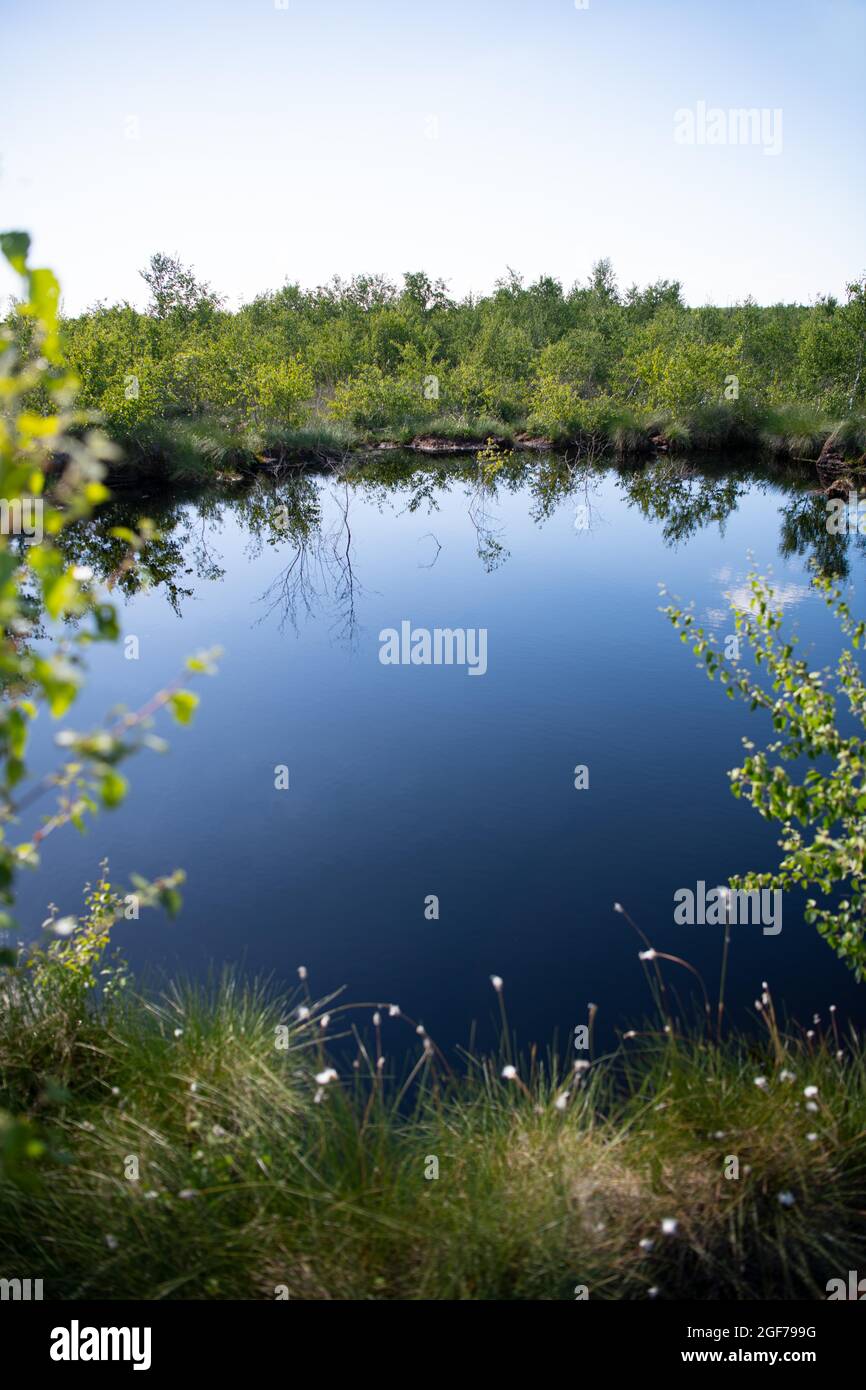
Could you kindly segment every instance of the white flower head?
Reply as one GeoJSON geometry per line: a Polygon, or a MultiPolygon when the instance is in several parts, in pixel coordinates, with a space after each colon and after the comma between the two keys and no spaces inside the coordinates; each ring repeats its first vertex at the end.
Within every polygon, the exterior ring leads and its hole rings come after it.
{"type": "Polygon", "coordinates": [[[501,1075],[503,1079],[512,1080],[517,1077],[517,1070],[515,1066],[508,1064],[502,1070],[501,1075]]]}
{"type": "Polygon", "coordinates": [[[379,1027],[381,1023],[381,1015],[378,1010],[373,1013],[372,1020],[374,1027],[379,1027]]]}
{"type": "Polygon", "coordinates": [[[504,982],[501,976],[495,974],[490,976],[490,980],[494,990],[498,993],[502,991],[504,982]]]}
{"type": "Polygon", "coordinates": [[[298,967],[298,976],[301,981],[305,981],[307,979],[308,975],[307,967],[302,965],[298,967]]]}
{"type": "Polygon", "coordinates": [[[315,1079],[318,1086],[323,1087],[327,1085],[331,1082],[338,1079],[338,1074],[335,1069],[328,1067],[316,1075],[315,1079]]]}
{"type": "Polygon", "coordinates": [[[793,1193],[789,1191],[784,1191],[779,1193],[777,1199],[781,1206],[788,1208],[795,1204],[795,1198],[793,1193]]]}
{"type": "Polygon", "coordinates": [[[75,930],[77,926],[77,921],[75,917],[71,916],[66,916],[48,922],[47,927],[54,935],[62,938],[70,936],[75,930]]]}
{"type": "Polygon", "coordinates": [[[650,1238],[644,1238],[639,1241],[639,1248],[646,1253],[650,1253],[653,1249],[655,1244],[654,1240],[650,1238]]]}
{"type": "Polygon", "coordinates": [[[754,1079],[754,1085],[762,1090],[766,1090],[768,1087],[768,1082],[766,1076],[759,1076],[754,1079]]]}
{"type": "Polygon", "coordinates": [[[388,1009],[388,1013],[389,1017],[394,1018],[399,1016],[401,1011],[399,1006],[395,1004],[391,1004],[388,1009]]]}
{"type": "Polygon", "coordinates": [[[809,1085],[804,1088],[804,1096],[809,1099],[816,1097],[818,1094],[818,1087],[814,1085],[809,1085]]]}
{"type": "Polygon", "coordinates": [[[651,961],[655,959],[657,954],[654,948],[650,948],[646,950],[639,952],[639,960],[644,961],[651,961]]]}
{"type": "Polygon", "coordinates": [[[678,1229],[678,1221],[673,1218],[664,1218],[661,1223],[661,1229],[663,1234],[667,1236],[672,1236],[676,1234],[678,1229]]]}

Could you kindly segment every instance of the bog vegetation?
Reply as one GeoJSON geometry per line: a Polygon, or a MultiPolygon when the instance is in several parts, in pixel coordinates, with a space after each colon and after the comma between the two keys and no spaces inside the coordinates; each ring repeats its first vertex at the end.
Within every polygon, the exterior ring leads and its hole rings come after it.
{"type": "Polygon", "coordinates": [[[799,457],[816,457],[830,435],[847,459],[866,451],[866,279],[851,280],[843,302],[826,296],[808,307],[794,304],[763,307],[748,299],[732,307],[686,307],[678,281],[620,289],[609,261],[598,261],[587,281],[568,290],[547,275],[528,285],[511,270],[489,295],[453,300],[442,280],[407,272],[400,287],[381,275],[360,276],[307,291],[291,282],[230,312],[220,295],[175,258],[158,253],[142,273],[150,295],[146,310],[104,302],[59,324],[68,366],[80,382],[79,406],[100,413],[110,434],[141,460],[187,454],[203,463],[270,450],[338,449],[375,440],[407,442],[422,434],[458,442],[540,435],[556,444],[602,439],[621,449],[756,444],[799,457]]]}
{"type": "MultiPolygon", "coordinates": [[[[245,420],[252,411],[288,420],[319,378],[310,342],[289,357],[244,314],[226,316],[206,290],[170,262],[153,265],[153,313],[103,310],[62,326],[57,320],[58,282],[28,263],[28,240],[22,233],[1,242],[24,287],[0,357],[0,491],[12,503],[39,502],[40,534],[0,533],[0,1269],[3,1277],[42,1277],[47,1298],[817,1298],[866,1259],[866,1062],[859,1036],[832,1009],[804,1033],[784,1024],[766,985],[755,1005],[764,1033],[746,1039],[725,1034],[724,972],[715,1009],[707,1001],[695,1022],[678,1003],[668,977],[691,969],[650,945],[641,953],[657,1015],[623,1036],[612,1054],[593,1051],[594,1005],[577,1060],[555,1050],[517,1055],[509,1033],[502,981],[491,980],[502,1008],[501,1056],[469,1057],[455,1070],[433,1039],[395,1002],[349,1005],[314,997],[304,970],[296,994],[282,997],[227,976],[211,986],[170,988],[161,999],[137,994],[125,969],[111,954],[115,925],[147,906],[178,908],[179,873],[119,888],[104,865],[77,918],[48,915],[43,939],[22,948],[12,915],[17,874],[37,867],[44,842],[126,794],[122,765],[141,746],[154,742],[149,720],[163,707],[183,725],[192,717],[196,697],[177,680],[110,726],[58,734],[60,765],[36,780],[28,768],[28,733],[39,714],[66,721],[84,680],[88,645],[120,637],[93,568],[68,554],[69,532],[106,500],[105,467],[117,457],[75,397],[75,376],[63,362],[62,335],[84,382],[85,402],[128,431],[162,424],[186,359],[203,418],[210,410],[245,420]],[[144,388],[112,409],[113,367],[105,365],[102,392],[85,371],[106,344],[104,361],[138,368],[144,388]],[[231,377],[230,335],[243,325],[260,348],[248,371],[231,377]],[[140,355],[123,363],[106,324],[135,326],[140,355]],[[149,420],[122,411],[159,403],[149,420]],[[46,811],[28,839],[21,822],[46,811]]],[[[835,703],[815,675],[781,645],[769,598],[759,584],[754,619],[744,629],[778,700],[737,671],[725,683],[770,714],[779,733],[778,759],[834,757],[843,771],[813,772],[798,786],[764,754],[748,757],[740,785],[759,810],[786,823],[780,874],[789,883],[831,888],[851,882],[837,913],[813,904],[813,918],[834,948],[859,972],[862,962],[862,746],[834,729],[835,703]],[[796,817],[815,837],[805,843],[790,829],[796,817]]],[[[331,315],[336,342],[353,324],[362,338],[378,317],[458,324],[480,306],[450,308],[439,286],[331,315]]],[[[409,381],[410,344],[389,367],[354,363],[323,397],[339,415],[362,381],[409,381]]],[[[153,526],[112,527],[121,575],[154,543],[153,526]]],[[[612,322],[627,323],[641,297],[621,303],[602,273],[583,295],[612,322]]],[[[839,689],[859,714],[864,690],[848,655],[837,668],[839,689]]],[[[719,667],[702,634],[675,608],[669,616],[711,670],[719,667]]],[[[507,314],[486,340],[491,353],[531,332],[507,314]]],[[[690,314],[670,286],[643,322],[690,314]]],[[[863,637],[835,590],[826,591],[854,647],[863,637]]],[[[534,292],[503,286],[491,304],[527,305],[534,292]]],[[[863,313],[858,299],[825,314],[849,327],[863,313]]],[[[211,670],[208,656],[193,658],[183,679],[211,670]]],[[[476,369],[457,359],[452,374],[468,381],[476,369]]],[[[171,404],[194,418],[189,394],[171,404]]],[[[423,368],[443,367],[432,346],[423,368]]]]}

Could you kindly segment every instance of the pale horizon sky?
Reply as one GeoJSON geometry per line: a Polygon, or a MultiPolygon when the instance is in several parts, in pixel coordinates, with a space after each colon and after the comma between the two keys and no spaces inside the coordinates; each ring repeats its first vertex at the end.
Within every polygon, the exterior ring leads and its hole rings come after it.
{"type": "MultiPolygon", "coordinates": [[[[145,7],[87,0],[0,0],[5,63],[0,146],[0,226],[31,231],[35,263],[52,266],[62,281],[65,311],[75,313],[99,299],[145,304],[147,290],[137,273],[157,249],[177,255],[235,304],[292,279],[309,288],[340,274],[424,270],[447,281],[452,295],[487,292],[510,265],[530,280],[549,273],[569,287],[601,256],[611,257],[621,285],[680,278],[688,303],[810,302],[821,293],[843,296],[845,282],[866,270],[866,83],[866,0],[669,0],[588,0],[443,0],[433,6],[385,0],[285,0],[153,0],[145,7]],[[711,109],[758,108],[766,113],[765,143],[681,144],[675,138],[678,111],[698,112],[700,103],[711,109]],[[781,119],[777,153],[766,153],[773,121],[781,119]]],[[[15,290],[15,278],[3,271],[0,294],[15,290]]]]}

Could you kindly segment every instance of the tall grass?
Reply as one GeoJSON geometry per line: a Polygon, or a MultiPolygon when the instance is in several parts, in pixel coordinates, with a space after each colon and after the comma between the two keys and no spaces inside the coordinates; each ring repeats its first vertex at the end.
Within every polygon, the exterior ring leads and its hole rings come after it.
{"type": "Polygon", "coordinates": [[[715,1019],[687,1029],[669,1013],[662,993],[660,1018],[629,1032],[607,1056],[513,1055],[506,1028],[498,1055],[465,1057],[455,1069],[425,1032],[394,1005],[311,998],[304,987],[287,998],[228,973],[205,985],[176,985],[157,998],[131,994],[94,1006],[50,971],[37,981],[9,975],[0,1016],[0,1107],[30,1117],[48,1145],[33,1182],[0,1181],[0,1273],[44,1278],[47,1298],[571,1299],[585,1287],[590,1298],[823,1298],[826,1283],[866,1259],[866,1056],[853,1029],[843,1035],[834,1013],[806,1033],[780,1025],[768,990],[758,1002],[764,1033],[717,1041],[715,1019]]]}

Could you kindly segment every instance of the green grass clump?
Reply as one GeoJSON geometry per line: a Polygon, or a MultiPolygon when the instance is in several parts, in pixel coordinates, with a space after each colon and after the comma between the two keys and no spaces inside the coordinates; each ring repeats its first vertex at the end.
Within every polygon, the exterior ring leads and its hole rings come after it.
{"type": "Polygon", "coordinates": [[[50,1298],[572,1299],[580,1285],[594,1298],[825,1298],[826,1281],[861,1265],[866,1251],[866,1060],[857,1038],[819,1029],[810,1037],[780,1029],[766,995],[767,1039],[714,1037],[655,1026],[625,1036],[612,1054],[587,1062],[536,1054],[511,1061],[505,1034],[500,1056],[465,1058],[456,1075],[431,1039],[394,1006],[315,1001],[305,991],[287,999],[228,974],[207,986],[175,986],[158,999],[125,992],[96,1004],[50,967],[31,979],[22,970],[7,973],[0,1024],[0,1108],[26,1121],[46,1152],[23,1173],[0,1179],[0,1270],[43,1278],[50,1298]]]}

